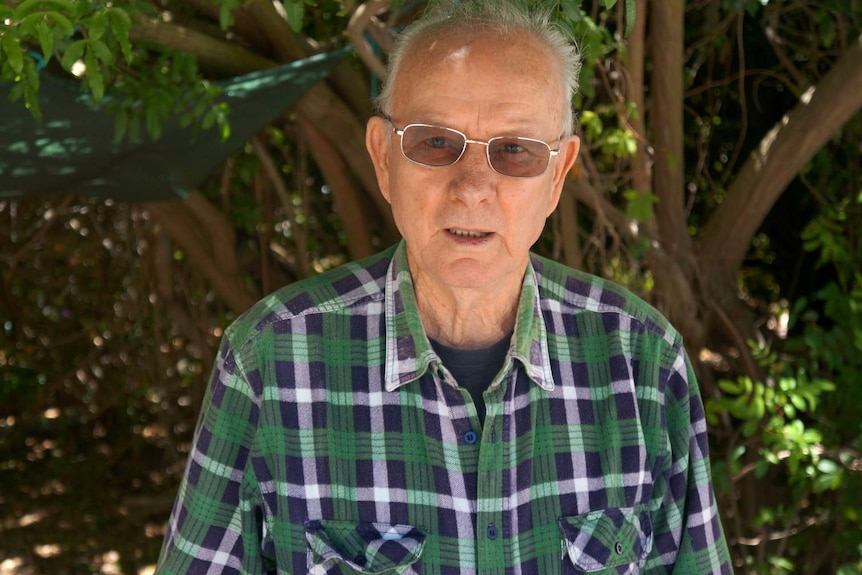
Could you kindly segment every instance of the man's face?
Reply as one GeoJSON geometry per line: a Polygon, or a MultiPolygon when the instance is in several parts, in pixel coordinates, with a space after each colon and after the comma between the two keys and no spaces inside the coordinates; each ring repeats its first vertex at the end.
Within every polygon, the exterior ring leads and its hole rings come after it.
{"type": "Polygon", "coordinates": [[[547,51],[526,34],[503,40],[494,34],[440,38],[408,54],[393,93],[391,123],[379,117],[369,121],[367,141],[383,194],[392,207],[395,221],[406,242],[411,271],[418,287],[492,289],[520,284],[527,264],[529,250],[541,233],[544,223],[557,204],[565,176],[577,156],[578,140],[574,136],[560,141],[562,96],[558,71],[551,62],[547,51]],[[447,167],[427,167],[410,161],[400,152],[400,136],[392,133],[393,126],[399,128],[418,122],[456,129],[471,139],[485,141],[498,136],[520,136],[541,140],[560,150],[542,175],[529,178],[514,178],[499,174],[488,164],[485,145],[469,144],[460,160],[447,167]]]}

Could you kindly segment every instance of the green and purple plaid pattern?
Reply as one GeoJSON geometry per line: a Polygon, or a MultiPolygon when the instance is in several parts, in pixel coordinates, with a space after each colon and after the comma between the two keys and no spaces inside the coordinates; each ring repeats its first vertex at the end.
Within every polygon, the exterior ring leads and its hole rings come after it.
{"type": "Polygon", "coordinates": [[[375,257],[287,287],[266,298],[226,330],[156,573],[160,574],[312,574],[533,575],[581,573],[699,575],[732,572],[714,500],[707,455],[706,423],[696,384],[678,333],[651,307],[615,285],[533,255],[526,274],[512,344],[503,368],[485,394],[487,417],[482,430],[468,392],[459,388],[433,351],[421,327],[403,243],[375,257]]]}

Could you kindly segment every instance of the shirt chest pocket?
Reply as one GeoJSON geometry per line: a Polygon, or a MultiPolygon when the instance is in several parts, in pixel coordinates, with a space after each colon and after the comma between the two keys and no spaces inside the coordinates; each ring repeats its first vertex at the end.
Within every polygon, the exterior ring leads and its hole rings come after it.
{"type": "Polygon", "coordinates": [[[348,574],[413,575],[419,573],[416,564],[422,553],[425,543],[425,535],[414,527],[407,525],[327,520],[313,520],[305,523],[306,537],[308,545],[308,574],[313,575],[348,574]]]}
{"type": "Polygon", "coordinates": [[[638,511],[633,508],[611,508],[582,515],[560,518],[559,523],[563,538],[563,562],[562,571],[563,575],[587,573],[626,574],[635,575],[640,573],[640,568],[652,549],[653,533],[649,514],[645,511],[638,511]]]}

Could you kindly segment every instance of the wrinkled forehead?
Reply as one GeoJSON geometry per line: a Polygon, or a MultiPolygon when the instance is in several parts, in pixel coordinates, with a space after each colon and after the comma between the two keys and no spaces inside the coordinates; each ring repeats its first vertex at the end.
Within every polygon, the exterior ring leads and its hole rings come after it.
{"type": "Polygon", "coordinates": [[[523,86],[546,93],[556,103],[561,104],[564,90],[561,71],[549,48],[538,41],[532,34],[520,29],[510,30],[464,28],[454,26],[430,32],[424,37],[416,40],[404,54],[397,78],[392,78],[393,104],[397,105],[400,96],[415,94],[417,88],[440,88],[439,84],[449,85],[453,91],[475,80],[478,75],[494,77],[494,81],[501,87],[512,89],[523,86]]]}

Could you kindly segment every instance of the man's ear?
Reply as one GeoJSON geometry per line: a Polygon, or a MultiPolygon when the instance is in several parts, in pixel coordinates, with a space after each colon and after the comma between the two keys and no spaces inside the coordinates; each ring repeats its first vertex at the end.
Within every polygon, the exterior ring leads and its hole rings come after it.
{"type": "Polygon", "coordinates": [[[390,201],[389,186],[389,157],[391,136],[389,123],[384,119],[378,116],[372,116],[368,121],[366,131],[366,146],[374,167],[378,183],[381,193],[388,202],[390,201]]]}
{"type": "Polygon", "coordinates": [[[553,176],[553,189],[547,214],[548,217],[557,207],[566,178],[577,158],[580,147],[580,139],[576,136],[569,136],[561,141],[553,176]]]}

